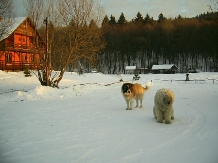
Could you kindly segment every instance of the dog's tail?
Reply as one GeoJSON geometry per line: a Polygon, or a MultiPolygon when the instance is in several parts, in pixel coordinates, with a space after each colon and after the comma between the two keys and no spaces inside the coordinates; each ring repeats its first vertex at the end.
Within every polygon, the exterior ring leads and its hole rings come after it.
{"type": "Polygon", "coordinates": [[[148,91],[150,88],[150,86],[146,85],[145,89],[144,87],[144,92],[148,91]]]}

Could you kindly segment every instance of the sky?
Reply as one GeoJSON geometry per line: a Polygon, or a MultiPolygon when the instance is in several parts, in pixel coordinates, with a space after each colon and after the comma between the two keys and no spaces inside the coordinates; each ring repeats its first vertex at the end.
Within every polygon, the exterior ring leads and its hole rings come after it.
{"type": "MultiPolygon", "coordinates": [[[[135,18],[138,12],[140,12],[141,13],[143,17],[145,17],[147,13],[156,20],[158,19],[158,15],[162,12],[164,16],[168,18],[174,18],[178,16],[179,14],[184,17],[194,17],[202,13],[206,13],[209,9],[208,5],[212,5],[214,1],[215,0],[124,0],[100,0],[100,2],[104,9],[105,14],[109,17],[112,15],[115,16],[116,20],[118,20],[122,12],[127,20],[130,21],[135,18]]],[[[14,4],[17,15],[18,16],[25,16],[24,14],[25,12],[23,6],[23,0],[12,0],[14,4]]]]}

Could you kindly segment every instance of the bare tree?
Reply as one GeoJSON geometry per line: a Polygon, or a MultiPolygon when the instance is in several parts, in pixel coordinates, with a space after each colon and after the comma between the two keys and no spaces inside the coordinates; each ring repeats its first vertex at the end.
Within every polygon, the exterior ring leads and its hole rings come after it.
{"type": "MultiPolygon", "coordinates": [[[[28,16],[30,18],[34,25],[35,26],[34,31],[35,34],[34,35],[36,36],[37,30],[36,28],[40,26],[38,25],[41,25],[43,21],[43,15],[42,13],[46,10],[45,1],[43,0],[23,0],[23,4],[26,10],[26,16],[28,16]]],[[[47,79],[50,74],[49,72],[48,74],[48,70],[46,67],[46,59],[48,58],[45,58],[47,50],[47,48],[45,48],[45,50],[44,54],[40,54],[40,66],[37,71],[39,73],[35,73],[35,74],[39,80],[42,86],[43,85],[48,85],[48,81],[47,79]]],[[[37,37],[34,37],[35,38],[34,42],[36,43],[37,41],[37,37]]],[[[37,53],[36,51],[35,54],[37,53]]],[[[46,20],[47,22],[47,19],[46,20]]]]}
{"type": "Polygon", "coordinates": [[[26,16],[28,16],[34,24],[34,26],[38,27],[42,22],[42,21],[44,18],[42,13],[44,12],[46,8],[45,7],[45,1],[43,0],[23,0],[23,5],[26,10],[26,16]]]}
{"type": "Polygon", "coordinates": [[[0,3],[0,40],[2,40],[5,34],[8,34],[6,33],[10,31],[7,31],[7,28],[12,25],[14,16],[13,10],[14,8],[11,0],[1,0],[0,3]]]}
{"type": "Polygon", "coordinates": [[[209,9],[209,11],[214,12],[218,11],[218,0],[210,0],[210,4],[208,5],[209,9]]]}
{"type": "Polygon", "coordinates": [[[96,1],[92,0],[57,0],[57,10],[59,14],[59,19],[61,23],[62,28],[65,28],[62,32],[65,37],[63,41],[62,39],[62,44],[59,45],[60,49],[61,56],[60,69],[57,73],[59,73],[56,78],[52,78],[51,83],[54,87],[57,87],[63,76],[65,71],[70,63],[84,59],[94,62],[94,59],[96,59],[99,52],[104,48],[105,44],[103,37],[103,30],[99,27],[103,19],[102,8],[96,1]]]}
{"type": "Polygon", "coordinates": [[[35,25],[38,26],[41,18],[41,13],[44,13],[44,16],[48,17],[47,22],[48,28],[49,44],[48,49],[49,57],[51,64],[49,67],[49,74],[45,79],[45,73],[47,73],[45,69],[46,65],[48,62],[42,59],[44,63],[40,64],[43,65],[38,72],[37,76],[42,85],[57,87],[59,83],[63,77],[65,70],[70,66],[68,65],[74,62],[77,62],[82,59],[86,60],[91,63],[89,64],[96,65],[99,53],[104,47],[105,43],[103,39],[103,31],[100,26],[103,19],[103,10],[99,3],[93,0],[47,0],[45,4],[43,0],[25,0],[26,4],[27,15],[32,19],[34,19],[35,25]],[[52,71],[55,69],[57,71],[52,71]]]}

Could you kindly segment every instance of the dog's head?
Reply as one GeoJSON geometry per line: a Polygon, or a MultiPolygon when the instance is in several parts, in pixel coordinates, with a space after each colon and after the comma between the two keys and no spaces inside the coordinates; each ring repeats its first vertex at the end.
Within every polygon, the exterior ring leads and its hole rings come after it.
{"type": "Polygon", "coordinates": [[[171,97],[166,97],[168,98],[163,98],[163,102],[165,106],[171,106],[173,103],[173,101],[171,97]]]}
{"type": "Polygon", "coordinates": [[[174,95],[172,91],[168,91],[168,96],[166,96],[163,98],[163,102],[165,106],[171,106],[174,102],[174,95]]]}
{"type": "Polygon", "coordinates": [[[122,86],[122,93],[127,96],[131,94],[133,91],[133,84],[129,83],[124,83],[122,86]]]}

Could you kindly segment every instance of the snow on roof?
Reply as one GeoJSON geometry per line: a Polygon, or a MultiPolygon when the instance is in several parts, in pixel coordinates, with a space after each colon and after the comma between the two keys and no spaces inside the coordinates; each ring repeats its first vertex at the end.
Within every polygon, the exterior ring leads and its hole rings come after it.
{"type": "Polygon", "coordinates": [[[160,70],[167,69],[165,70],[171,69],[174,65],[176,68],[178,67],[173,64],[165,64],[163,65],[154,65],[152,66],[152,70],[160,70]]]}
{"type": "Polygon", "coordinates": [[[129,70],[135,70],[136,68],[136,66],[126,66],[126,68],[124,69],[129,70]]]}
{"type": "Polygon", "coordinates": [[[0,28],[6,28],[2,35],[1,37],[0,35],[0,41],[6,38],[11,34],[17,29],[19,25],[25,21],[27,17],[19,17],[9,20],[10,19],[1,20],[0,23],[0,28]]]}

